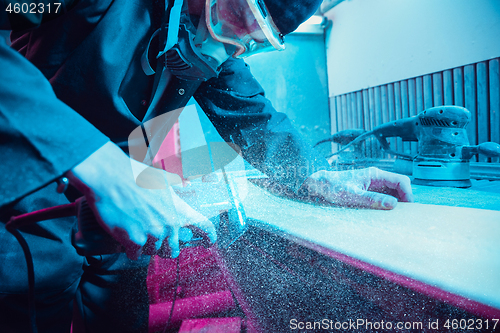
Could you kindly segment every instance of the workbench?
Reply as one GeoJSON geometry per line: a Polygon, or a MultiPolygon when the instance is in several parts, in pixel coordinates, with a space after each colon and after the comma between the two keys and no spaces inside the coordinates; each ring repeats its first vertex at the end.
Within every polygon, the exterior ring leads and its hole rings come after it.
{"type": "MultiPolygon", "coordinates": [[[[232,284],[232,289],[247,317],[248,332],[287,332],[306,328],[306,323],[339,324],[362,319],[379,325],[378,331],[373,325],[359,328],[360,332],[380,331],[380,321],[422,324],[400,332],[458,332],[462,324],[479,332],[493,332],[493,323],[500,318],[500,182],[483,181],[474,181],[470,189],[461,189],[414,186],[415,203],[399,203],[393,211],[341,208],[301,202],[272,194],[251,182],[243,202],[250,229],[227,250],[220,250],[220,257],[227,270],[227,278],[232,284]]],[[[324,326],[309,331],[326,331],[324,326]]],[[[495,329],[500,332],[500,322],[495,329]]]]}

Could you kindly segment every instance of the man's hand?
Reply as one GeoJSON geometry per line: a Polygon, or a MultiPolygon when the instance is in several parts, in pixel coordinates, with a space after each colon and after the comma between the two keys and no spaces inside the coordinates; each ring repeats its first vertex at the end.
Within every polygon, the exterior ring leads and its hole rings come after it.
{"type": "Polygon", "coordinates": [[[69,172],[68,177],[71,183],[83,193],[102,227],[125,247],[129,258],[137,259],[140,255],[148,237],[155,238],[157,251],[162,246],[163,240],[167,239],[164,245],[168,244],[173,258],[179,256],[179,228],[189,225],[196,226],[206,233],[212,242],[216,242],[216,232],[212,223],[178,197],[166,181],[168,175],[165,171],[148,167],[146,174],[149,181],[160,183],[153,189],[138,186],[132,172],[132,164],[142,164],[130,159],[115,145],[109,142],[69,172]]]}
{"type": "Polygon", "coordinates": [[[306,179],[301,189],[307,196],[314,197],[318,197],[326,201],[339,206],[380,209],[393,209],[396,205],[398,201],[409,202],[413,201],[410,179],[406,176],[384,171],[373,167],[364,169],[344,171],[320,171],[315,173],[306,179]]]}

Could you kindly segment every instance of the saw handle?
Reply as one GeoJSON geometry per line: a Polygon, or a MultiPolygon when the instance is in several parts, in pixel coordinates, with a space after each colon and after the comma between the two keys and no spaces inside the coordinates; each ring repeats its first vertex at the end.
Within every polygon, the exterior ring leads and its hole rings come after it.
{"type": "Polygon", "coordinates": [[[478,145],[472,146],[464,146],[462,150],[462,158],[466,159],[470,159],[473,155],[480,154],[482,154],[489,157],[499,157],[500,155],[500,144],[493,142],[485,142],[478,145]]]}
{"type": "Polygon", "coordinates": [[[478,152],[489,157],[495,157],[500,156],[500,144],[493,142],[485,142],[478,145],[478,152]]]}
{"type": "Polygon", "coordinates": [[[383,146],[382,140],[387,144],[386,138],[391,137],[400,137],[404,141],[417,141],[417,132],[416,126],[418,126],[419,120],[418,121],[418,115],[407,118],[393,121],[376,126],[373,130],[375,137],[380,141],[383,146]]]}
{"type": "Polygon", "coordinates": [[[77,204],[73,203],[63,205],[47,208],[32,212],[16,216],[12,216],[6,226],[7,229],[17,229],[24,226],[43,221],[51,219],[73,216],[76,215],[77,211],[76,205],[77,204]]]}
{"type": "MultiPolygon", "coordinates": [[[[90,256],[116,253],[125,251],[124,247],[108,233],[104,230],[97,220],[84,197],[80,197],[75,202],[63,205],[48,208],[32,212],[17,216],[12,216],[6,225],[6,229],[11,230],[43,221],[58,218],[74,216],[76,215],[78,219],[78,230],[73,230],[72,235],[72,243],[78,254],[85,256],[90,256]]],[[[202,246],[207,248],[213,245],[205,232],[196,226],[189,225],[182,228],[188,229],[191,233],[189,239],[179,241],[180,250],[181,248],[202,246]]],[[[156,253],[153,242],[149,239],[145,245],[143,253],[149,255],[157,254],[164,257],[170,257],[168,250],[162,249],[156,253]]]]}

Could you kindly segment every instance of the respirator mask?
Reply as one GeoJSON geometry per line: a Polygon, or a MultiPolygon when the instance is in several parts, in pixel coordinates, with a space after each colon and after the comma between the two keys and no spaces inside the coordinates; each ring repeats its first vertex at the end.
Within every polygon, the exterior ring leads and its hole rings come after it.
{"type": "MultiPolygon", "coordinates": [[[[217,77],[220,70],[220,65],[229,58],[224,44],[213,39],[209,33],[204,20],[200,19],[197,27],[195,27],[187,10],[184,8],[177,20],[177,24],[169,24],[166,28],[167,34],[164,38],[166,43],[165,49],[156,56],[159,62],[163,55],[165,64],[171,73],[181,79],[185,80],[206,81],[213,77],[217,77]],[[178,34],[174,35],[168,31],[169,27],[175,29],[178,24],[178,34]]],[[[141,61],[143,70],[146,75],[151,75],[155,74],[149,60],[150,45],[157,37],[161,38],[162,29],[158,29],[151,37],[149,42],[142,56],[141,61]]]]}
{"type": "MultiPolygon", "coordinates": [[[[165,49],[158,54],[157,59],[164,55],[166,66],[172,74],[183,80],[190,80],[205,81],[213,77],[217,77],[220,70],[219,66],[231,56],[238,58],[247,57],[254,54],[275,50],[285,50],[284,38],[275,25],[262,0],[207,0],[197,27],[194,26],[185,3],[178,19],[174,13],[175,5],[171,10],[169,23],[165,30],[170,28],[175,30],[178,24],[178,36],[168,30],[165,49]]],[[[149,47],[153,39],[160,34],[162,29],[158,29],[151,38],[142,58],[142,66],[145,73],[150,76],[155,73],[150,64],[148,57],[149,47]]]]}

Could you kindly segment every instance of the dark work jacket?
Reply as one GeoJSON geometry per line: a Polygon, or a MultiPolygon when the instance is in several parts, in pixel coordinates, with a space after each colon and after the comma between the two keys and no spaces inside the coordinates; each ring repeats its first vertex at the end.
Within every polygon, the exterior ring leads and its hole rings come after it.
{"type": "MultiPolygon", "coordinates": [[[[20,54],[0,42],[0,207],[13,201],[49,183],[82,161],[110,139],[116,143],[126,142],[130,133],[141,124],[150,97],[151,79],[142,74],[139,59],[152,33],[152,0],[81,0],[64,8],[65,13],[49,20],[31,23],[38,27],[12,33],[13,46],[20,54]]],[[[328,164],[303,140],[284,114],[276,112],[244,61],[231,58],[224,63],[220,75],[202,84],[193,95],[225,141],[234,143],[242,148],[243,157],[254,166],[296,192],[307,176],[320,168],[327,168],[328,164]]]]}

